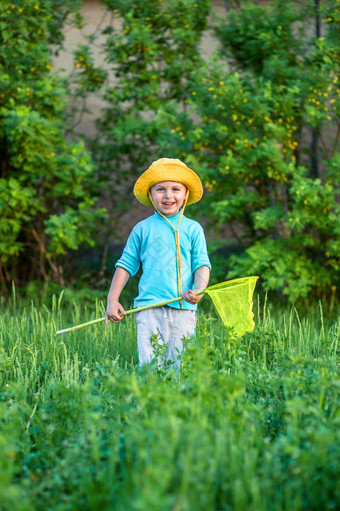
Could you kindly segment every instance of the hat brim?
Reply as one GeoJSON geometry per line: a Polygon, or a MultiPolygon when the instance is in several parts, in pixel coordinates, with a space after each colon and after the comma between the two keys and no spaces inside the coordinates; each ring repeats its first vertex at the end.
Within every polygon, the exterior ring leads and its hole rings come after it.
{"type": "Polygon", "coordinates": [[[149,198],[148,193],[151,188],[158,183],[164,181],[172,181],[182,183],[189,190],[188,205],[198,202],[201,198],[203,194],[203,187],[199,176],[192,170],[186,166],[175,163],[162,163],[158,165],[153,165],[142,174],[137,180],[134,187],[134,194],[138,201],[147,206],[153,206],[153,205],[149,198]]]}

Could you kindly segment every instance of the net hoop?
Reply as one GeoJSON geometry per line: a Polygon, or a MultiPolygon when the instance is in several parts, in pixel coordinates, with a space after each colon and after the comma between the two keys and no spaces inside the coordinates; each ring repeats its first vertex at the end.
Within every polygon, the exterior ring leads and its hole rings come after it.
{"type": "Polygon", "coordinates": [[[210,286],[206,289],[207,292],[222,289],[239,287],[245,284],[246,283],[255,282],[257,281],[259,277],[257,276],[250,276],[248,277],[244,277],[231,280],[220,283],[210,286]]]}

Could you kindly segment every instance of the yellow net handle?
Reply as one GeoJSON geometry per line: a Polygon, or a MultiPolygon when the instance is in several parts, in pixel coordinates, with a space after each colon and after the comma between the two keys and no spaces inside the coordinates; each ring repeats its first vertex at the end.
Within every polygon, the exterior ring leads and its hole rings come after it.
{"type": "MultiPolygon", "coordinates": [[[[242,280],[244,281],[248,279],[258,279],[258,277],[246,277],[228,281],[215,285],[208,287],[202,291],[194,293],[196,296],[208,293],[215,289],[221,289],[225,286],[226,288],[229,287],[235,283],[235,286],[240,285],[242,280]]],[[[152,308],[159,307],[182,300],[183,298],[180,296],[173,299],[163,301],[158,303],[145,306],[133,309],[128,310],[125,315],[135,313],[152,308]]],[[[56,334],[61,334],[69,332],[83,328],[91,325],[96,324],[105,320],[106,316],[100,318],[78,325],[72,327],[57,331],[56,334]]]]}
{"type": "MultiPolygon", "coordinates": [[[[183,300],[182,296],[180,296],[170,300],[166,300],[158,303],[140,307],[138,308],[128,310],[124,316],[130,314],[135,313],[152,308],[159,307],[178,301],[183,300]]],[[[105,320],[106,316],[100,318],[78,325],[72,327],[57,331],[56,334],[61,334],[69,332],[83,328],[91,325],[96,324],[105,320]]],[[[206,290],[193,294],[199,295],[203,294],[207,291],[206,290]]]]}

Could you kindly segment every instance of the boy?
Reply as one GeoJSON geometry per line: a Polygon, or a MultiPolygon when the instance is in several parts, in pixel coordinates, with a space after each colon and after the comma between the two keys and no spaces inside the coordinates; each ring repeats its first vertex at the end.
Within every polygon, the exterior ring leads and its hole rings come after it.
{"type": "Polygon", "coordinates": [[[184,299],[166,306],[147,309],[136,314],[138,355],[140,366],[151,361],[154,356],[151,337],[157,335],[158,343],[167,345],[164,362],[173,362],[178,372],[180,365],[179,356],[183,349],[183,337],[194,336],[197,304],[203,295],[194,295],[208,286],[211,266],[207,252],[203,230],[199,223],[189,219],[183,215],[185,206],[199,201],[203,194],[203,188],[199,176],[178,159],[163,158],[154,162],[136,181],[133,194],[143,205],[155,207],[154,215],[140,222],[133,228],[121,257],[117,262],[108,297],[105,323],[109,320],[118,323],[122,320],[126,311],[119,302],[120,295],[130,276],[135,276],[141,263],[143,272],[139,282],[139,293],[134,302],[134,307],[140,307],[168,300],[180,296],[184,299]]]}

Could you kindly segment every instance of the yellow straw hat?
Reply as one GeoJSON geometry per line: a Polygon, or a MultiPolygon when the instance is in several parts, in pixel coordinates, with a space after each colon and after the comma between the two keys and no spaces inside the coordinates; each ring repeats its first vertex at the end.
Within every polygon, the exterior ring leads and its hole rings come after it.
{"type": "Polygon", "coordinates": [[[153,162],[151,165],[137,180],[134,187],[134,194],[138,201],[147,206],[153,206],[153,205],[149,198],[148,193],[151,187],[162,181],[172,181],[181,183],[186,186],[189,191],[189,195],[187,205],[189,205],[199,201],[203,194],[203,187],[200,179],[197,174],[178,159],[168,158],[162,158],[153,162]]]}

